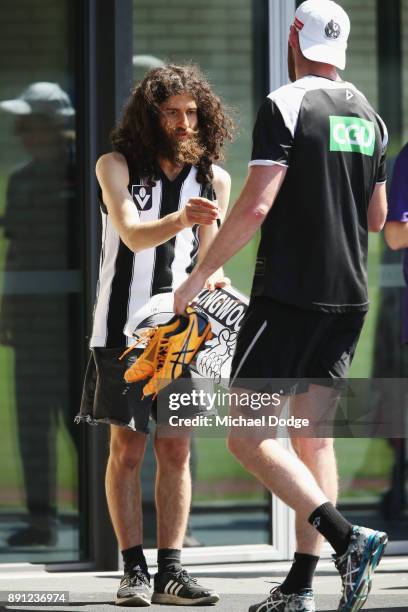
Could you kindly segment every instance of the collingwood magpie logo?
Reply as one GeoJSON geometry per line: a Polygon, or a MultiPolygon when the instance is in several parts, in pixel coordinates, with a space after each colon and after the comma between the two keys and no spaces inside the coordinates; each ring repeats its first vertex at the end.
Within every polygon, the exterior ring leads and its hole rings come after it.
{"type": "Polygon", "coordinates": [[[152,187],[147,186],[143,185],[132,185],[132,192],[131,192],[133,200],[136,205],[137,209],[141,212],[147,211],[152,209],[152,187]]]}
{"type": "Polygon", "coordinates": [[[197,366],[201,374],[206,377],[214,379],[216,383],[220,383],[222,378],[223,369],[226,364],[232,361],[232,357],[235,349],[237,332],[231,332],[228,328],[224,328],[214,339],[206,343],[206,347],[198,353],[197,362],[197,366]]]}
{"type": "Polygon", "coordinates": [[[333,20],[332,20],[326,25],[325,30],[325,34],[327,38],[333,40],[337,40],[341,34],[341,30],[340,25],[333,20]]]}

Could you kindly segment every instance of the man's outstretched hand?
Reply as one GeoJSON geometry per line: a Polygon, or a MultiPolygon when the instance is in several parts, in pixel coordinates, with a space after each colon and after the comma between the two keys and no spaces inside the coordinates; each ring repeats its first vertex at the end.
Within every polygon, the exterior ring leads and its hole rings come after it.
{"type": "Polygon", "coordinates": [[[194,198],[190,198],[185,207],[180,212],[180,219],[184,227],[191,227],[194,225],[212,225],[219,215],[219,209],[217,203],[202,197],[196,197],[194,198]]]}

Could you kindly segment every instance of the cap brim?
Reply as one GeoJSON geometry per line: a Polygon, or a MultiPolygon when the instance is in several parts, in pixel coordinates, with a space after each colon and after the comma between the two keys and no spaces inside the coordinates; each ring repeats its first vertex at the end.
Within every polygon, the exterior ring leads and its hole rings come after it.
{"type": "Polygon", "coordinates": [[[343,46],[326,44],[318,44],[314,41],[308,39],[299,32],[299,42],[302,53],[308,60],[329,64],[334,66],[341,70],[344,70],[346,66],[346,55],[347,43],[343,46]]]}
{"type": "Polygon", "coordinates": [[[47,103],[37,104],[33,109],[26,101],[19,99],[9,100],[0,102],[0,109],[7,112],[17,115],[24,115],[39,114],[57,118],[60,117],[66,118],[67,117],[71,117],[75,115],[75,109],[71,107],[56,109],[48,106],[47,103]]]}
{"type": "Polygon", "coordinates": [[[25,101],[18,99],[8,100],[0,102],[0,109],[4,111],[19,115],[26,115],[31,113],[31,108],[25,101]]]}

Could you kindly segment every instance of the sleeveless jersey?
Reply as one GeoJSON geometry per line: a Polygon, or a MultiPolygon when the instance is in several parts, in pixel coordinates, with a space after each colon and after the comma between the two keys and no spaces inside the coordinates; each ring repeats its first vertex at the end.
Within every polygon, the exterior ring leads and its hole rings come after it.
{"type": "MultiPolygon", "coordinates": [[[[132,340],[122,333],[130,316],[156,294],[174,291],[187,277],[193,267],[199,249],[198,226],[186,228],[163,244],[134,253],[122,241],[113,225],[105,205],[101,200],[102,232],[102,240],[99,275],[92,333],[89,347],[105,347],[116,348],[128,345],[132,340]]],[[[190,198],[199,196],[214,199],[213,187],[200,185],[196,179],[197,169],[187,164],[174,181],[170,181],[161,170],[154,187],[147,186],[146,181],[130,171],[129,192],[138,211],[141,223],[158,220],[184,207],[190,198]]]]}

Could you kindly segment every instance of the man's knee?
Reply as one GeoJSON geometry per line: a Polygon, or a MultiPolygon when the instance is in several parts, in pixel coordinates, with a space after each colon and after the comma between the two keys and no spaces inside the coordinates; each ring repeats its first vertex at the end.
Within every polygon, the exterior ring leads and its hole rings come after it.
{"type": "Polygon", "coordinates": [[[119,464],[124,469],[140,469],[144,457],[146,442],[146,435],[125,430],[122,432],[115,432],[115,435],[111,435],[110,450],[110,455],[109,459],[115,463],[119,464]]]}
{"type": "Polygon", "coordinates": [[[155,439],[155,452],[157,460],[159,466],[164,467],[171,467],[180,468],[189,463],[190,455],[190,438],[158,438],[155,439]]]}

